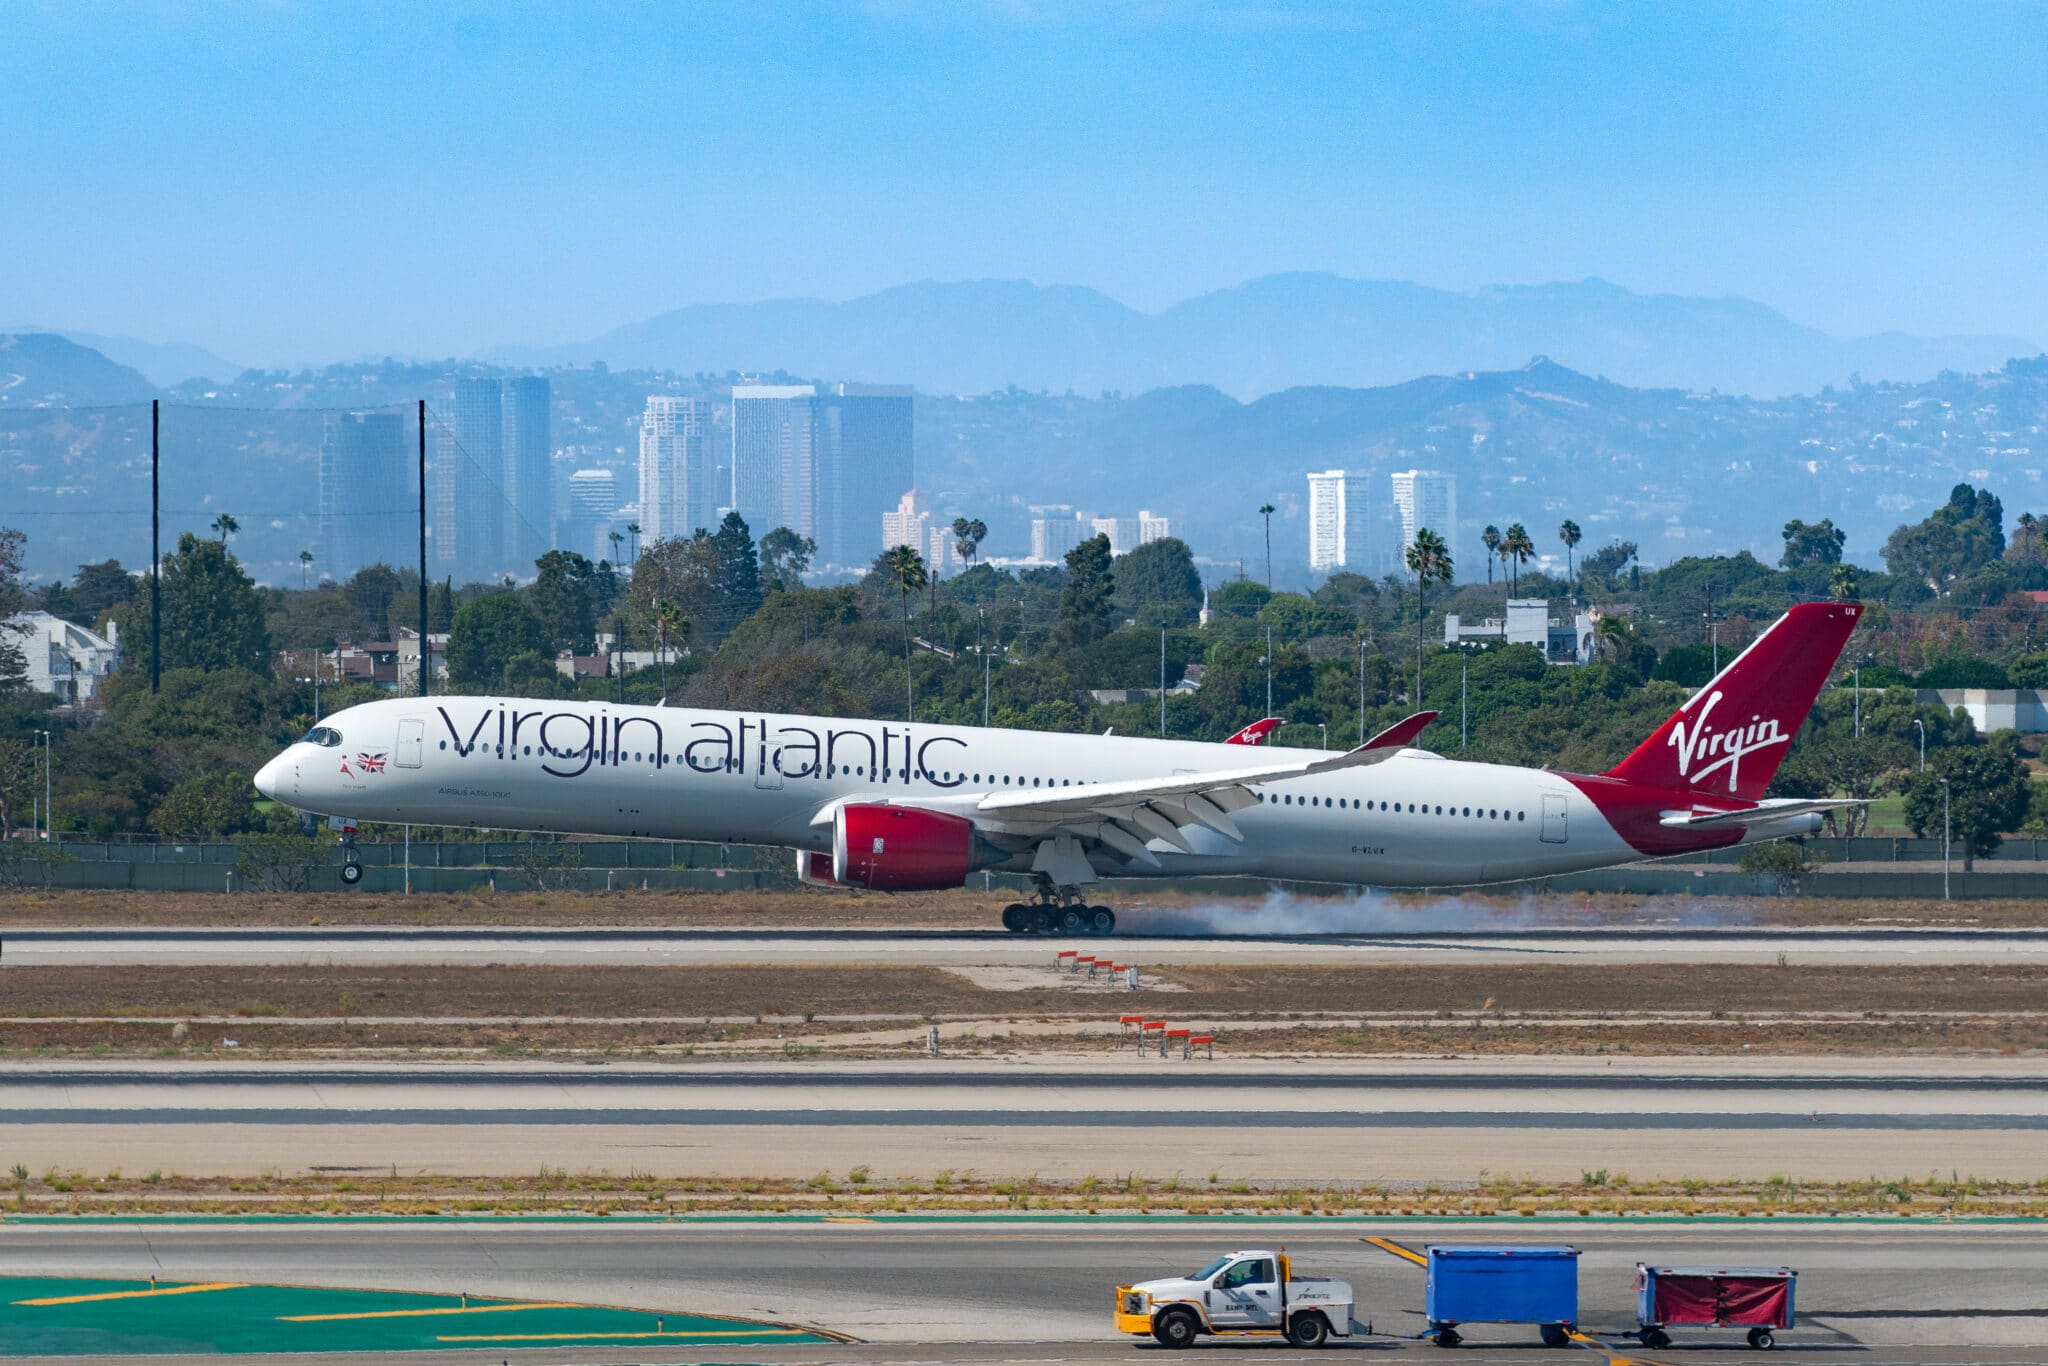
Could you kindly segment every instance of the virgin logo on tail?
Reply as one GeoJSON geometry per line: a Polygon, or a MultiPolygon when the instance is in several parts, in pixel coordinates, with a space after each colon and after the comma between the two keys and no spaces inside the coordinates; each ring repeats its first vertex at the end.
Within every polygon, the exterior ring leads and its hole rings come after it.
{"type": "Polygon", "coordinates": [[[1727,769],[1727,790],[1732,794],[1738,790],[1741,759],[1750,753],[1788,743],[1791,737],[1782,732],[1777,718],[1750,717],[1749,723],[1735,729],[1715,731],[1708,720],[1724,695],[1717,689],[1708,695],[1689,725],[1682,715],[1670,729],[1666,745],[1677,750],[1678,775],[1692,786],[1701,786],[1719,770],[1727,769]],[[1711,760],[1701,767],[1693,766],[1701,760],[1711,760]]]}

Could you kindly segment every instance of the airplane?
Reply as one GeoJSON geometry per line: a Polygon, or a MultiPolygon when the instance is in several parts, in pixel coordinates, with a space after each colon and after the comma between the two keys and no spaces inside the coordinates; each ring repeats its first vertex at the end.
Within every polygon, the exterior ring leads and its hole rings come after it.
{"type": "Polygon", "coordinates": [[[803,883],[891,892],[959,888],[976,871],[1030,875],[1037,892],[1001,914],[1010,931],[1110,934],[1116,912],[1088,898],[1102,879],[1226,876],[1406,888],[1502,883],[1817,832],[1825,812],[1853,801],[1765,798],[1765,790],[1862,614],[1860,604],[1824,602],[1793,606],[1611,770],[1594,775],[1459,761],[1412,746],[1436,712],[1419,712],[1348,751],[1257,746],[1275,718],[1248,727],[1228,744],[852,719],[481,696],[383,699],[322,719],[254,777],[262,793],[343,829],[345,883],[362,877],[351,835],[357,820],[762,845],[791,849],[803,883]]]}

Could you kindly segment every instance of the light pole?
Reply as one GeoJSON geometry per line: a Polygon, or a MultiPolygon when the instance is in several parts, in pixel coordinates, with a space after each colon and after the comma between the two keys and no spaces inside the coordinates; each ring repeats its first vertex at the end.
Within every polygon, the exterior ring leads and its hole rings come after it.
{"type": "Polygon", "coordinates": [[[1166,659],[1167,641],[1166,627],[1162,626],[1160,633],[1159,713],[1160,733],[1161,739],[1166,737],[1166,679],[1167,663],[1166,659]]]}
{"type": "Polygon", "coordinates": [[[1944,809],[1943,874],[1944,900],[1950,899],[1950,859],[1951,837],[1950,802],[1950,786],[1949,779],[1945,777],[1938,780],[1942,790],[1944,809]]]}
{"type": "Polygon", "coordinates": [[[1926,767],[1925,756],[1925,731],[1923,719],[1915,717],[1914,723],[1918,732],[1919,754],[1919,771],[1924,773],[1926,767]]]}
{"type": "Polygon", "coordinates": [[[984,692],[983,727],[987,728],[989,724],[990,708],[990,658],[983,640],[985,628],[985,608],[978,606],[977,648],[984,660],[984,692]]]}
{"type": "Polygon", "coordinates": [[[1368,642],[1367,638],[1361,637],[1358,650],[1358,705],[1359,711],[1358,734],[1358,743],[1363,744],[1367,737],[1365,730],[1365,679],[1364,670],[1365,658],[1368,642]]]}
{"type": "Polygon", "coordinates": [[[53,814],[51,806],[51,732],[46,729],[35,732],[41,739],[44,750],[44,774],[45,778],[42,808],[43,838],[45,843],[51,842],[53,837],[53,814]]]}
{"type": "Polygon", "coordinates": [[[1852,668],[1852,684],[1854,703],[1853,739],[1860,740],[1860,665],[1852,668]]]}
{"type": "Polygon", "coordinates": [[[303,684],[310,684],[313,689],[313,719],[317,723],[321,715],[320,702],[321,677],[317,662],[315,672],[311,677],[303,677],[298,680],[303,684]]]}
{"type": "Polygon", "coordinates": [[[1321,732],[1321,746],[1326,752],[1329,748],[1328,735],[1328,726],[1327,722],[1320,722],[1319,725],[1321,732]]]}
{"type": "Polygon", "coordinates": [[[1460,731],[1460,747],[1465,749],[1467,742],[1467,674],[1468,660],[1461,652],[1460,731]]]}
{"type": "Polygon", "coordinates": [[[1271,628],[1269,624],[1265,630],[1266,650],[1262,662],[1265,666],[1266,682],[1266,701],[1265,714],[1268,718],[1273,715],[1272,687],[1272,653],[1271,628]]]}

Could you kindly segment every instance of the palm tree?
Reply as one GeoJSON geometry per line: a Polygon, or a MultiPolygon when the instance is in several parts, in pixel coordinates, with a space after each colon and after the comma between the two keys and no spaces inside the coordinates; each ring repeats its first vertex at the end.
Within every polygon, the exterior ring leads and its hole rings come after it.
{"type": "Polygon", "coordinates": [[[987,534],[987,527],[981,520],[958,517],[953,522],[951,528],[955,541],[956,554],[971,568],[978,557],[978,547],[987,534]]]}
{"type": "Polygon", "coordinates": [[[640,523],[632,522],[627,525],[626,530],[632,539],[632,559],[637,565],[638,555],[638,540],[641,533],[640,523]]]}
{"type": "Polygon", "coordinates": [[[232,515],[224,513],[216,518],[212,524],[212,529],[218,534],[221,544],[225,547],[230,536],[240,530],[237,520],[232,515]]]}
{"type": "Polygon", "coordinates": [[[1839,562],[1830,570],[1829,583],[1830,596],[1836,601],[1848,601],[1856,596],[1859,585],[1859,572],[1854,565],[1839,562]]]}
{"type": "Polygon", "coordinates": [[[625,538],[621,532],[614,530],[608,533],[608,539],[612,549],[612,562],[615,567],[621,562],[618,553],[619,545],[625,538]]]}
{"type": "Polygon", "coordinates": [[[1421,707],[1423,658],[1426,647],[1426,586],[1431,580],[1447,584],[1452,581],[1454,567],[1451,554],[1443,539],[1433,530],[1425,527],[1418,529],[1413,542],[1403,553],[1408,569],[1416,575],[1418,594],[1418,643],[1417,684],[1414,701],[1416,707],[1421,707]]]}
{"type": "Polygon", "coordinates": [[[1265,536],[1266,586],[1270,593],[1272,589],[1271,534],[1270,529],[1271,516],[1276,510],[1273,504],[1265,503],[1258,510],[1264,520],[1265,536]]]}
{"type": "Polygon", "coordinates": [[[1566,545],[1568,560],[1568,579],[1573,580],[1576,588],[1573,555],[1576,545],[1582,541],[1582,532],[1574,520],[1567,519],[1559,526],[1559,539],[1566,545]]]}
{"type": "Polygon", "coordinates": [[[314,557],[310,549],[302,549],[298,556],[302,572],[302,591],[306,588],[308,571],[314,557]]]}
{"type": "Polygon", "coordinates": [[[1481,539],[1487,553],[1487,575],[1489,588],[1492,582],[1493,560],[1498,554],[1502,541],[1502,534],[1496,526],[1489,524],[1483,530],[1481,539]]]}
{"type": "Polygon", "coordinates": [[[914,687],[911,666],[911,638],[908,614],[908,604],[913,594],[923,588],[929,579],[923,558],[913,546],[899,545],[883,553],[882,562],[887,580],[898,588],[902,601],[906,683],[906,720],[914,719],[914,687]]]}
{"type": "Polygon", "coordinates": [[[1518,583],[1520,568],[1526,561],[1535,555],[1534,541],[1521,523],[1513,523],[1503,536],[1502,549],[1504,557],[1510,560],[1514,569],[1513,583],[1518,583]]]}
{"type": "Polygon", "coordinates": [[[1627,651],[1634,633],[1632,623],[1628,617],[1617,615],[1607,615],[1600,618],[1595,626],[1594,645],[1594,657],[1611,662],[1620,658],[1627,651]]]}
{"type": "Polygon", "coordinates": [[[656,604],[653,615],[652,628],[657,650],[657,657],[661,667],[662,696],[667,697],[666,666],[670,652],[675,646],[687,644],[690,633],[690,624],[673,601],[663,600],[656,604]]]}

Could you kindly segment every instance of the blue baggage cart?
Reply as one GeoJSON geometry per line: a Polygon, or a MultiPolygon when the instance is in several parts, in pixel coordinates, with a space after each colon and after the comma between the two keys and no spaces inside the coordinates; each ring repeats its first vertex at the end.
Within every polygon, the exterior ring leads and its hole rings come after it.
{"type": "Polygon", "coordinates": [[[1425,1315],[1438,1347],[1453,1347],[1463,1340],[1456,1327],[1473,1323],[1527,1323],[1539,1327],[1545,1346],[1564,1347],[1578,1320],[1577,1248],[1569,1246],[1458,1246],[1430,1245],[1426,1247],[1425,1315]]]}

